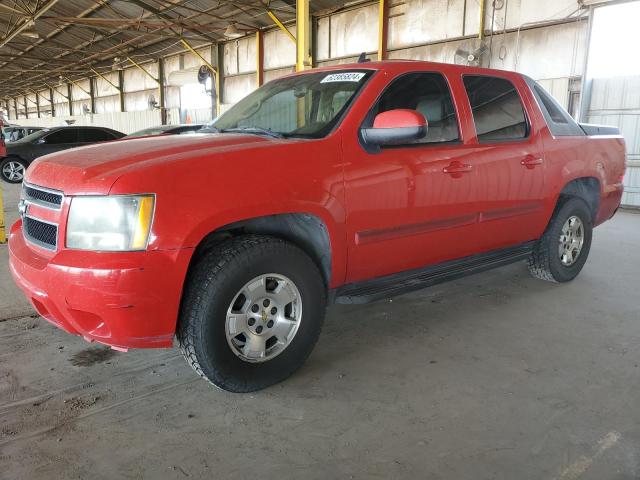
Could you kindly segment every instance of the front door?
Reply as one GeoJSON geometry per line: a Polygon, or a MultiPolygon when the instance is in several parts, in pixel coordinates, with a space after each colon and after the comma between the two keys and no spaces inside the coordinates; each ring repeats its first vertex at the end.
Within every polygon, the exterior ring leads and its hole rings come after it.
{"type": "Polygon", "coordinates": [[[36,144],[33,149],[35,158],[52,153],[78,146],[78,128],[72,127],[65,127],[54,131],[46,135],[40,139],[40,143],[36,144]]]}
{"type": "Polygon", "coordinates": [[[462,143],[457,113],[447,79],[440,73],[416,72],[402,75],[391,82],[368,115],[364,126],[370,126],[376,114],[393,109],[410,109],[420,111],[428,121],[429,129],[426,138],[412,144],[382,148],[378,151],[370,151],[355,138],[344,141],[347,224],[348,263],[347,282],[377,277],[467,255],[474,252],[473,233],[477,223],[477,209],[478,195],[473,154],[476,148],[462,143]]]}

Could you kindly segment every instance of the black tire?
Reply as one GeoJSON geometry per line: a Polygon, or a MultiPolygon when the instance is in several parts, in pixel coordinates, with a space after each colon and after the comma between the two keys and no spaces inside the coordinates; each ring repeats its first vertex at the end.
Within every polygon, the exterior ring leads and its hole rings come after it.
{"type": "Polygon", "coordinates": [[[5,182],[15,184],[22,182],[28,166],[27,162],[18,157],[13,156],[9,156],[3,158],[0,162],[0,175],[5,182]],[[12,179],[7,175],[4,168],[12,162],[20,164],[23,168],[22,178],[17,179],[12,179]]]}
{"type": "Polygon", "coordinates": [[[585,201],[576,197],[562,197],[542,237],[537,241],[529,258],[529,271],[535,277],[543,280],[555,282],[567,282],[573,280],[581,271],[587,260],[591,245],[593,225],[592,214],[585,201]],[[582,222],[584,229],[584,241],[578,257],[572,265],[567,266],[562,263],[559,252],[559,242],[565,222],[573,216],[578,217],[582,222]]]}
{"type": "Polygon", "coordinates": [[[282,240],[268,236],[248,235],[228,240],[202,256],[192,268],[188,278],[181,308],[177,337],[185,359],[197,373],[221,389],[232,392],[249,392],[259,390],[282,381],[295,372],[306,360],[316,343],[322,327],[326,306],[326,288],[318,268],[308,255],[296,246],[282,240]],[[298,329],[290,343],[280,354],[269,360],[258,363],[247,362],[234,353],[227,341],[225,328],[227,309],[241,288],[255,277],[269,273],[278,273],[291,279],[299,290],[303,305],[302,316],[298,329]]]}

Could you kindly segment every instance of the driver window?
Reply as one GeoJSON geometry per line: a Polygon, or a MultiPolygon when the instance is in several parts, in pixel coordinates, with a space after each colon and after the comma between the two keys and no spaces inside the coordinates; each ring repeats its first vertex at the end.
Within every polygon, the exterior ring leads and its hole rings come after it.
{"type": "Polygon", "coordinates": [[[416,110],[424,116],[428,123],[428,132],[426,136],[412,143],[417,144],[427,144],[458,141],[460,139],[457,118],[449,87],[444,77],[437,73],[410,73],[402,76],[394,81],[383,94],[374,108],[371,122],[377,114],[396,109],[405,109],[416,110]]]}

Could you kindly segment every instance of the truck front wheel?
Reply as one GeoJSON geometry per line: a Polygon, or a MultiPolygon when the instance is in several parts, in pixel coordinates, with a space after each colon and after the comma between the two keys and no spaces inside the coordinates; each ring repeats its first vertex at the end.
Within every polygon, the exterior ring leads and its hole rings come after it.
{"type": "Polygon", "coordinates": [[[320,334],[326,306],[326,290],[321,274],[312,259],[296,246],[282,240],[267,236],[251,235],[230,239],[204,255],[199,259],[190,272],[183,299],[177,335],[184,357],[196,372],[219,388],[233,392],[250,392],[270,386],[287,378],[303,364],[311,352],[320,334]]]}
{"type": "Polygon", "coordinates": [[[570,197],[561,200],[543,235],[536,243],[529,259],[529,271],[534,277],[553,282],[566,282],[574,279],[580,272],[586,262],[590,249],[592,237],[592,216],[588,206],[582,199],[575,197],[570,197]]]}

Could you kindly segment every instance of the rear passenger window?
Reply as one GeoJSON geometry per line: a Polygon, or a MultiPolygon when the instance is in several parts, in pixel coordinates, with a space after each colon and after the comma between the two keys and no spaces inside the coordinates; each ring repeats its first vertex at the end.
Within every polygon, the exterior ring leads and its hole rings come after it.
{"type": "Polygon", "coordinates": [[[402,76],[394,81],[382,95],[376,105],[370,113],[366,123],[373,123],[376,114],[395,109],[407,109],[416,110],[424,116],[428,123],[428,131],[425,137],[412,143],[415,144],[424,144],[450,142],[459,140],[459,134],[457,118],[449,87],[444,77],[437,73],[410,73],[402,76]]]}
{"type": "Polygon", "coordinates": [[[581,136],[585,135],[582,129],[569,114],[554,98],[532,79],[525,77],[526,82],[532,90],[549,128],[552,134],[557,137],[562,136],[581,136]]]}
{"type": "Polygon", "coordinates": [[[508,80],[499,77],[467,75],[462,78],[470,101],[479,142],[484,143],[522,139],[528,136],[528,125],[521,99],[514,85],[508,80]]]}
{"type": "Polygon", "coordinates": [[[115,137],[110,133],[106,131],[99,129],[81,129],[79,135],[80,137],[79,142],[84,143],[90,143],[108,141],[113,140],[115,137]]]}

